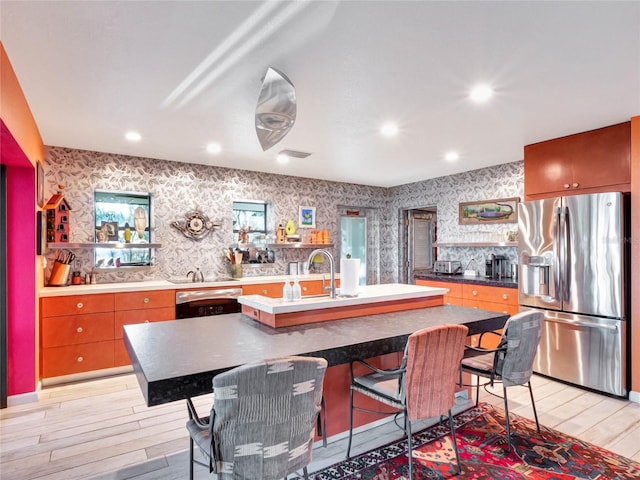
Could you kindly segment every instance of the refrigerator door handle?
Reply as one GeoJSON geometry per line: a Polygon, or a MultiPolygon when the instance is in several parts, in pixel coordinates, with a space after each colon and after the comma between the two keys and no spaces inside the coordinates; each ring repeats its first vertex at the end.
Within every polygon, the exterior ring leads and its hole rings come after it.
{"type": "Polygon", "coordinates": [[[563,207],[562,210],[560,224],[562,240],[562,268],[563,274],[562,285],[563,283],[562,294],[563,301],[568,302],[570,297],[570,286],[571,282],[569,265],[571,261],[570,254],[570,236],[571,234],[569,224],[569,212],[568,207],[563,207]]]}
{"type": "Polygon", "coordinates": [[[552,246],[554,262],[553,263],[553,279],[549,278],[549,283],[553,285],[553,291],[552,295],[560,301],[563,299],[563,286],[561,282],[560,270],[561,266],[560,259],[561,257],[560,252],[561,244],[560,246],[561,236],[561,208],[557,207],[553,219],[553,225],[552,246]]]}
{"type": "Polygon", "coordinates": [[[610,325],[595,323],[590,323],[578,321],[569,321],[557,318],[551,318],[547,317],[544,321],[555,323],[559,323],[578,327],[593,328],[603,329],[615,331],[613,332],[618,333],[618,325],[610,325]]]}

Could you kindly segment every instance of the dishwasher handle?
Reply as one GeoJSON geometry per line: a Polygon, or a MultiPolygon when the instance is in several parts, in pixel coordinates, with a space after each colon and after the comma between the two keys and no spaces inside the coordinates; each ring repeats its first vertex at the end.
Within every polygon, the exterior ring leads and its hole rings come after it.
{"type": "Polygon", "coordinates": [[[221,299],[237,299],[242,293],[242,289],[238,288],[231,288],[229,289],[199,290],[200,291],[180,291],[176,292],[176,305],[195,301],[221,299]]]}

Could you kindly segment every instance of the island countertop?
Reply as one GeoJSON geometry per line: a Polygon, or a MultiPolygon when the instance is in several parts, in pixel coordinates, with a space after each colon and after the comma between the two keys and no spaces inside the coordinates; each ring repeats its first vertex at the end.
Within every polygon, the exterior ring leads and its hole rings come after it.
{"type": "Polygon", "coordinates": [[[232,314],[153,323],[125,325],[124,330],[125,343],[147,405],[151,406],[212,392],[211,379],[217,374],[256,360],[292,355],[303,355],[327,358],[330,366],[345,364],[353,360],[373,357],[403,350],[409,335],[419,329],[442,324],[462,324],[468,326],[470,335],[501,328],[509,316],[501,313],[447,305],[414,310],[363,316],[332,321],[274,329],[259,323],[244,314],[232,314]]]}
{"type": "Polygon", "coordinates": [[[295,301],[285,301],[281,298],[271,298],[260,295],[243,295],[238,298],[238,303],[272,314],[277,314],[306,311],[357,305],[363,305],[391,301],[415,299],[446,294],[447,289],[441,288],[396,283],[392,284],[369,285],[359,287],[357,297],[341,297],[331,298],[327,295],[315,296],[307,296],[295,301]]]}

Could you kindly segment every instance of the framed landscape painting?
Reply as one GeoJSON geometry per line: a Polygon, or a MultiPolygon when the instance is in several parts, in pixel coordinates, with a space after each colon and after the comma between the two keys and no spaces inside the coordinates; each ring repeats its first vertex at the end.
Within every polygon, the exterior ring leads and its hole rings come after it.
{"type": "Polygon", "coordinates": [[[519,201],[518,197],[511,198],[466,202],[459,203],[459,224],[481,224],[504,223],[517,223],[517,206],[519,201]]]}

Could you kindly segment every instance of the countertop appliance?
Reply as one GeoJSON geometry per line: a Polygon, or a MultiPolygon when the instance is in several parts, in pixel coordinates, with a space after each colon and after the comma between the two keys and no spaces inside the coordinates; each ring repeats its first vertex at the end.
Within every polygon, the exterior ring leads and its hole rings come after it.
{"type": "Polygon", "coordinates": [[[521,306],[541,310],[545,315],[545,322],[534,368],[536,372],[571,383],[622,397],[628,396],[628,367],[627,350],[628,324],[626,320],[628,287],[626,245],[624,241],[628,215],[628,198],[619,193],[604,193],[551,198],[520,203],[518,215],[519,230],[518,249],[520,271],[519,302],[521,306]]]}
{"type": "Polygon", "coordinates": [[[187,291],[180,291],[176,292],[176,319],[180,319],[204,316],[219,315],[230,313],[236,313],[241,311],[241,306],[237,300],[242,293],[242,288],[226,288],[222,289],[197,290],[187,291]]]}
{"type": "Polygon", "coordinates": [[[451,260],[447,261],[435,261],[433,270],[435,273],[450,274],[456,274],[461,272],[462,265],[460,261],[454,261],[451,260]]]}

